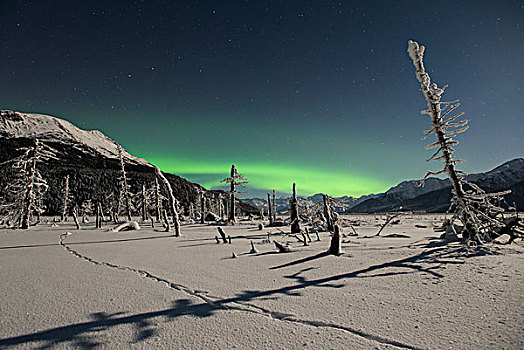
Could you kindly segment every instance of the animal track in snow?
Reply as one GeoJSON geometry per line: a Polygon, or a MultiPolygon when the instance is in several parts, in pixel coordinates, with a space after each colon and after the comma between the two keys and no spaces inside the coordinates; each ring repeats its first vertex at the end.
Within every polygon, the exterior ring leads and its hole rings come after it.
{"type": "Polygon", "coordinates": [[[316,321],[301,319],[293,315],[274,311],[234,298],[225,298],[205,296],[206,292],[194,290],[183,285],[175,283],[153,274],[147,271],[105,262],[101,262],[79,253],[67,245],[64,241],[67,236],[72,234],[69,231],[60,235],[60,239],[59,244],[68,252],[77,257],[93,264],[120,270],[133,272],[141,276],[166,285],[171,289],[182,292],[199,299],[205,303],[212,306],[217,309],[235,311],[248,312],[267,317],[275,320],[319,328],[328,328],[349,333],[371,341],[404,349],[418,349],[416,347],[393,340],[378,336],[366,333],[362,331],[345,326],[322,321],[316,321]]]}

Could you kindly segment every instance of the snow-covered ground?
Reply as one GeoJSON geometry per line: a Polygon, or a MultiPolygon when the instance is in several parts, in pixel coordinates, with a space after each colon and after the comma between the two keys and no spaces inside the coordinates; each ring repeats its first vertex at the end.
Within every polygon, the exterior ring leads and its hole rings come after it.
{"type": "MultiPolygon", "coordinates": [[[[46,224],[23,231],[0,229],[0,311],[0,348],[86,348],[126,349],[133,348],[197,349],[355,349],[524,349],[523,256],[524,249],[521,241],[509,246],[492,246],[488,249],[469,251],[459,244],[440,241],[432,228],[443,221],[436,215],[402,217],[400,224],[386,227],[379,238],[374,236],[383,220],[381,216],[351,216],[362,223],[356,227],[359,237],[347,236],[343,238],[344,255],[337,257],[324,255],[330,242],[328,233],[320,233],[321,242],[312,233],[309,247],[273,228],[257,229],[257,221],[222,227],[232,238],[232,244],[216,244],[217,226],[190,224],[182,225],[182,237],[176,238],[158,228],[143,227],[140,231],[113,233],[109,224],[103,230],[94,230],[91,223],[78,232],[70,222],[56,227],[46,224]],[[289,241],[294,250],[280,255],[272,243],[267,242],[268,232],[271,240],[289,241]],[[250,254],[250,240],[254,243],[259,253],[250,254]]],[[[351,229],[344,227],[343,234],[352,233],[351,229]]]]}

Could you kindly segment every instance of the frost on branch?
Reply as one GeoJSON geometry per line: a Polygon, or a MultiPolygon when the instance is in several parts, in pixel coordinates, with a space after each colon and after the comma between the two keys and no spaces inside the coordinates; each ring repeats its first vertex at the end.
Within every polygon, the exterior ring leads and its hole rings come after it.
{"type": "MultiPolygon", "coordinates": [[[[440,88],[436,84],[431,82],[431,78],[425,70],[423,59],[425,47],[412,40],[408,41],[408,53],[413,62],[416,72],[416,77],[429,107],[421,113],[429,115],[431,121],[429,130],[425,131],[423,139],[431,135],[435,135],[436,141],[426,146],[425,148],[434,150],[432,155],[426,160],[441,160],[444,164],[443,170],[435,172],[429,171],[425,177],[444,173],[451,179],[453,196],[451,208],[456,208],[451,224],[456,220],[461,221],[464,228],[463,237],[470,242],[481,243],[496,237],[500,229],[507,226],[504,222],[504,210],[493,203],[499,203],[510,190],[497,193],[487,193],[475,184],[466,182],[463,177],[465,173],[456,169],[456,164],[464,161],[454,158],[454,147],[459,143],[453,138],[468,129],[467,120],[458,120],[465,113],[457,113],[457,109],[460,105],[458,101],[442,102],[441,98],[447,86],[440,88]]],[[[512,230],[511,234],[518,234],[512,230]]]]}

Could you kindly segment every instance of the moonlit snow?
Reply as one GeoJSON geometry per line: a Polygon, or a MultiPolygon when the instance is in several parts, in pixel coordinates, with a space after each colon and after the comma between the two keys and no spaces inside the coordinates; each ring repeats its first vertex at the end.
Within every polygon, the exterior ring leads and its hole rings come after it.
{"type": "Polygon", "coordinates": [[[440,233],[433,230],[443,222],[440,215],[402,215],[399,223],[387,226],[378,238],[374,236],[386,218],[379,215],[351,215],[345,222],[359,221],[360,226],[355,226],[358,236],[346,224],[342,231],[342,248],[345,253],[338,257],[326,254],[330,240],[329,233],[323,232],[307,246],[274,228],[258,228],[259,221],[240,221],[239,225],[222,227],[232,239],[231,244],[217,243],[215,225],[183,224],[180,238],[141,222],[141,230],[112,233],[113,225],[105,224],[103,229],[95,230],[93,224],[84,224],[82,230],[76,230],[72,222],[57,225],[43,224],[26,231],[0,229],[1,307],[0,348],[84,348],[126,349],[133,348],[200,349],[405,349],[517,349],[523,347],[522,321],[523,251],[522,242],[508,246],[495,246],[468,251],[463,244],[438,239],[440,233]],[[273,242],[289,243],[293,250],[288,253],[278,253],[273,242]]]}

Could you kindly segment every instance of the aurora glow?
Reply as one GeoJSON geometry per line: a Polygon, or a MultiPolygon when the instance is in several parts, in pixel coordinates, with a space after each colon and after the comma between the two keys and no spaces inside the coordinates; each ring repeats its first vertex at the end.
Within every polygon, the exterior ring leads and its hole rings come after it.
{"type": "MultiPolygon", "coordinates": [[[[279,192],[286,193],[290,191],[290,184],[296,182],[299,186],[298,190],[300,195],[311,195],[317,193],[319,189],[336,196],[342,196],[352,192],[356,196],[372,193],[376,193],[386,190],[383,179],[372,178],[362,175],[332,171],[326,172],[313,167],[302,166],[296,167],[280,164],[271,164],[271,167],[262,164],[236,163],[238,170],[245,175],[249,182],[249,187],[263,190],[274,189],[279,192]]],[[[201,179],[200,183],[207,188],[224,186],[220,181],[225,178],[229,167],[222,162],[213,163],[208,161],[200,163],[178,159],[175,166],[172,160],[152,160],[152,163],[160,167],[165,171],[180,174],[190,180],[195,179],[201,179]]]]}
{"type": "Polygon", "coordinates": [[[441,164],[424,162],[430,155],[420,138],[429,125],[428,117],[418,114],[426,106],[406,50],[409,38],[426,46],[425,62],[433,80],[440,85],[449,84],[443,99],[460,99],[465,118],[470,119],[470,130],[458,137],[457,157],[467,160],[460,168],[468,172],[483,172],[511,159],[523,156],[524,64],[523,28],[524,8],[522,1],[363,1],[125,1],[13,1],[0,1],[0,92],[0,108],[55,115],[85,129],[98,129],[121,144],[132,154],[146,159],[166,170],[208,187],[218,186],[234,163],[249,180],[248,191],[275,189],[288,194],[296,181],[299,195],[318,193],[356,196],[385,190],[403,180],[423,178],[427,170],[438,170],[441,164]]]}

